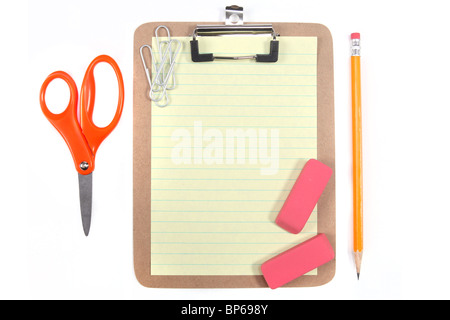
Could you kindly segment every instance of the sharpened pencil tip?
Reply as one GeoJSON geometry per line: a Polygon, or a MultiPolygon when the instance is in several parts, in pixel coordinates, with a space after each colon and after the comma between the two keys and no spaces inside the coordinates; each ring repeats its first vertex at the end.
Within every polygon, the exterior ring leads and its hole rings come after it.
{"type": "Polygon", "coordinates": [[[88,237],[90,232],[90,221],[83,221],[83,230],[86,237],[88,237]]]}
{"type": "Polygon", "coordinates": [[[90,232],[90,224],[86,224],[88,225],[83,225],[83,230],[86,237],[88,237],[90,232]]]}
{"type": "Polygon", "coordinates": [[[359,281],[361,267],[362,253],[363,252],[356,251],[358,252],[354,252],[355,263],[356,267],[357,277],[359,281]]]}

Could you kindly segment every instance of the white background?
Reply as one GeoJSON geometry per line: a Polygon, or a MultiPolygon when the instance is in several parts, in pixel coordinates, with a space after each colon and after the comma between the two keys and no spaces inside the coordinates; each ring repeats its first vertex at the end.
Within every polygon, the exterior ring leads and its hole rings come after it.
{"type": "MultiPolygon", "coordinates": [[[[450,213],[449,205],[450,69],[449,19],[445,1],[336,1],[332,0],[310,1],[241,1],[247,22],[307,22],[322,23],[330,29],[334,39],[337,203],[337,266],[335,278],[328,284],[314,288],[276,289],[150,289],[142,287],[135,278],[133,267],[132,135],[133,41],[135,29],[143,23],[158,21],[224,21],[224,6],[232,3],[208,0],[196,1],[104,0],[103,1],[1,1],[0,10],[0,263],[0,299],[360,299],[450,299],[449,241],[450,213]],[[126,99],[122,119],[115,131],[104,142],[97,153],[94,181],[94,216],[90,237],[84,238],[79,215],[78,183],[70,154],[63,140],[41,113],[38,98],[41,83],[49,73],[61,69],[70,73],[80,87],[87,65],[94,57],[103,53],[111,55],[121,67],[125,81],[126,99]],[[352,258],[351,115],[350,95],[349,36],[354,31],[362,34],[365,248],[361,278],[357,281],[352,258]]],[[[98,83],[99,99],[94,119],[100,125],[109,123],[113,116],[116,92],[107,95],[109,86],[116,88],[111,69],[100,67],[96,72],[106,79],[98,83]]],[[[49,103],[52,111],[62,111],[68,97],[68,90],[56,82],[49,90],[49,103]]]]}

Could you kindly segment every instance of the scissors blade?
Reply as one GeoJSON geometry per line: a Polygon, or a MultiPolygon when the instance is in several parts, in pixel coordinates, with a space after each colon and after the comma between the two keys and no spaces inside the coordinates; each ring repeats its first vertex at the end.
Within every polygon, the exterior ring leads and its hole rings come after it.
{"type": "Polygon", "coordinates": [[[78,174],[79,179],[79,183],[80,205],[81,213],[83,228],[85,235],[88,236],[89,234],[91,223],[92,201],[92,173],[87,175],[78,174]]]}

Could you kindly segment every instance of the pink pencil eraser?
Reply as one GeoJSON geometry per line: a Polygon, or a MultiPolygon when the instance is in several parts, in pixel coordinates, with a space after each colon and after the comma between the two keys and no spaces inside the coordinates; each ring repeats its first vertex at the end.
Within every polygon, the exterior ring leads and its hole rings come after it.
{"type": "Polygon", "coordinates": [[[271,289],[275,289],[317,268],[334,259],[335,255],[332,247],[327,238],[324,234],[320,234],[280,254],[262,264],[261,270],[266,281],[271,289]]]}
{"type": "Polygon", "coordinates": [[[276,224],[278,225],[287,231],[295,234],[299,233],[304,227],[316,205],[328,182],[332,174],[332,169],[317,160],[311,159],[306,164],[300,174],[276,219],[276,224]]]}
{"type": "Polygon", "coordinates": [[[360,39],[360,33],[352,33],[351,36],[352,41],[354,39],[360,39]]]}

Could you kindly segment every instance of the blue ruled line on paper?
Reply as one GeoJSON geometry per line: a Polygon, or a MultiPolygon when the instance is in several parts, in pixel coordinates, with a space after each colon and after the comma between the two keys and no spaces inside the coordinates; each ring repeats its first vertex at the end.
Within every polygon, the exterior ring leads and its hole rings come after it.
{"type": "MultiPolygon", "coordinates": [[[[249,223],[259,223],[272,224],[275,222],[271,221],[179,221],[175,220],[171,221],[172,220],[160,221],[152,220],[152,223],[221,223],[219,224],[226,223],[234,224],[249,223]]],[[[307,224],[310,224],[317,223],[316,221],[308,221],[307,224]]]]}
{"type": "Polygon", "coordinates": [[[258,179],[260,178],[252,179],[246,179],[242,178],[236,179],[216,178],[154,178],[151,180],[165,180],[172,181],[170,180],[189,181],[208,181],[212,179],[216,180],[227,181],[245,180],[246,181],[294,181],[297,179],[258,179]]]}
{"type": "Polygon", "coordinates": [[[249,210],[243,211],[219,211],[215,210],[197,211],[198,210],[191,211],[193,210],[189,211],[184,210],[182,211],[164,210],[152,210],[152,212],[178,212],[183,213],[187,212],[194,213],[209,213],[213,212],[228,213],[244,213],[242,212],[248,213],[246,212],[253,213],[270,213],[279,212],[277,211],[253,211],[249,210]]]}
{"type": "MultiPolygon", "coordinates": [[[[240,210],[230,211],[210,210],[201,211],[197,210],[185,210],[181,211],[171,210],[152,210],[152,213],[165,213],[163,214],[172,213],[229,213],[227,214],[234,213],[262,213],[266,214],[273,213],[277,213],[281,210],[265,211],[256,211],[250,210],[238,211],[240,210]]],[[[316,213],[317,213],[317,208],[316,208],[311,212],[316,213]]]]}
{"type": "MultiPolygon", "coordinates": [[[[276,232],[264,232],[260,231],[256,232],[213,232],[209,231],[203,232],[185,232],[165,231],[158,232],[156,231],[152,231],[152,233],[159,234],[282,234],[286,235],[286,231],[276,232]]],[[[302,231],[302,234],[317,234],[317,232],[308,232],[302,231]]]]}
{"type": "Polygon", "coordinates": [[[217,73],[213,74],[197,73],[177,73],[177,75],[200,76],[255,76],[259,77],[259,76],[280,77],[290,77],[288,76],[297,77],[315,77],[318,75],[314,74],[270,74],[264,73],[252,74],[232,73],[217,73]]]}
{"type": "Polygon", "coordinates": [[[155,252],[150,253],[153,255],[197,255],[277,255],[280,253],[193,253],[189,252],[183,253],[179,253],[161,252],[162,253],[155,252]]]}
{"type": "MultiPolygon", "coordinates": [[[[189,159],[196,160],[216,160],[216,158],[212,157],[205,157],[197,158],[193,157],[195,158],[191,158],[189,159]]],[[[292,158],[279,158],[279,160],[297,160],[301,158],[294,157],[292,158]]],[[[160,157],[152,156],[152,159],[172,159],[172,157],[160,157]]],[[[258,158],[247,158],[247,160],[258,160],[258,158]]]]}
{"type": "MultiPolygon", "coordinates": [[[[277,149],[284,150],[288,149],[291,150],[315,150],[318,148],[314,147],[280,147],[277,149]]],[[[235,150],[235,149],[240,150],[259,150],[259,148],[248,147],[238,147],[236,146],[235,148],[226,146],[222,149],[235,150]]],[[[151,148],[160,149],[173,149],[173,146],[154,146],[151,148]]],[[[192,149],[204,149],[204,147],[202,146],[191,146],[192,149]]]]}
{"type": "Polygon", "coordinates": [[[279,115],[226,115],[173,115],[165,114],[163,115],[154,115],[151,117],[196,117],[200,118],[205,117],[224,118],[228,117],[245,118],[263,118],[267,117],[272,118],[317,118],[317,116],[292,115],[281,116],[279,115]]]}
{"type": "Polygon", "coordinates": [[[261,266],[261,264],[158,264],[152,263],[153,266],[261,266]]]}
{"type": "MultiPolygon", "coordinates": [[[[164,168],[160,167],[152,167],[152,170],[162,170],[166,169],[170,170],[174,170],[178,169],[183,170],[185,169],[190,170],[262,170],[259,168],[234,168],[230,167],[224,168],[208,168],[200,167],[196,168],[190,167],[187,168],[171,167],[164,168]]],[[[277,170],[284,170],[295,171],[299,170],[301,171],[303,169],[289,168],[280,168],[277,170]]],[[[301,160],[301,158],[297,158],[300,160],[301,160]]]]}
{"type": "MultiPolygon", "coordinates": [[[[317,139],[317,137],[278,137],[281,139],[317,139]]],[[[172,136],[153,136],[153,138],[172,138],[172,136]]],[[[191,138],[204,138],[202,137],[194,136],[191,138]]],[[[291,147],[286,147],[286,149],[293,148],[291,147]]]]}
{"type": "Polygon", "coordinates": [[[152,201],[162,202],[166,201],[172,202],[176,201],[177,202],[238,202],[242,201],[247,202],[245,201],[254,202],[284,202],[285,200],[262,199],[255,200],[251,199],[213,199],[209,200],[205,199],[186,199],[188,200],[182,199],[184,200],[178,199],[152,199],[152,201]]]}
{"type": "Polygon", "coordinates": [[[293,245],[297,243],[295,242],[276,242],[272,243],[264,242],[254,242],[256,243],[248,242],[244,243],[236,242],[210,242],[212,243],[204,242],[152,242],[152,244],[164,244],[185,245],[244,245],[248,244],[253,245],[293,245]]]}
{"type": "Polygon", "coordinates": [[[228,93],[224,94],[194,94],[196,93],[191,94],[171,93],[171,95],[176,96],[203,96],[201,97],[207,96],[211,96],[224,97],[222,96],[229,97],[314,97],[318,96],[314,94],[315,95],[307,94],[309,95],[304,94],[288,95],[282,94],[274,95],[276,94],[271,95],[261,94],[232,94],[228,93]]]}
{"type": "Polygon", "coordinates": [[[317,85],[310,85],[298,84],[294,85],[286,84],[241,84],[237,83],[233,84],[215,83],[177,83],[177,86],[214,86],[241,87],[317,87],[317,85]]]}
{"type": "MultiPolygon", "coordinates": [[[[281,127],[279,126],[233,126],[227,125],[217,126],[219,125],[207,126],[203,125],[202,128],[223,128],[221,127],[228,128],[249,128],[253,129],[268,128],[273,128],[278,129],[281,127]]],[[[176,127],[187,127],[191,128],[193,126],[191,125],[153,125],[153,127],[167,127],[171,128],[176,127]]],[[[317,127],[299,127],[301,126],[287,127],[283,126],[283,129],[287,129],[285,128],[292,129],[317,129],[317,127]]]]}
{"type": "Polygon", "coordinates": [[[318,106],[300,106],[292,105],[294,106],[288,105],[228,105],[197,105],[199,104],[191,105],[184,104],[180,105],[174,105],[176,104],[170,106],[175,107],[205,107],[209,108],[216,107],[235,107],[244,108],[248,107],[263,108],[269,107],[269,108],[273,107],[274,108],[315,108],[318,106]]]}
{"type": "Polygon", "coordinates": [[[175,189],[177,188],[170,189],[166,189],[152,188],[153,191],[179,191],[183,192],[184,191],[205,192],[209,191],[212,192],[248,192],[246,191],[253,192],[288,192],[292,190],[288,189],[279,189],[275,190],[265,189],[175,189]]]}

